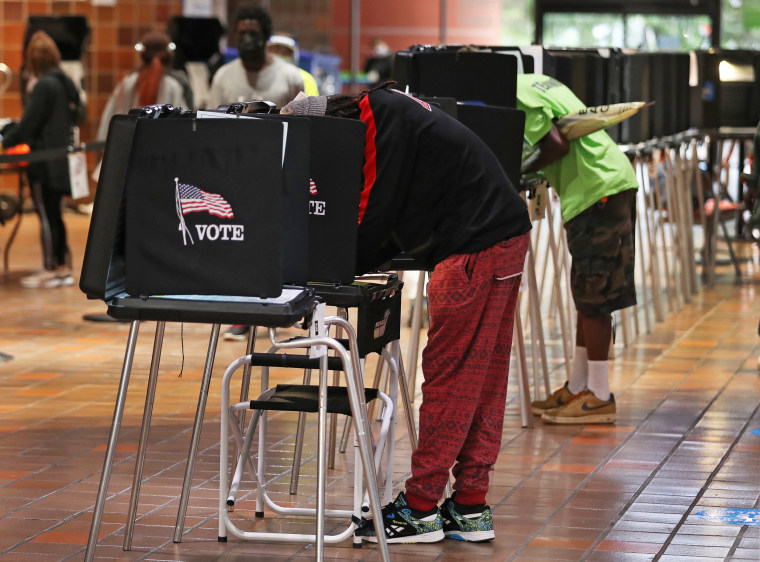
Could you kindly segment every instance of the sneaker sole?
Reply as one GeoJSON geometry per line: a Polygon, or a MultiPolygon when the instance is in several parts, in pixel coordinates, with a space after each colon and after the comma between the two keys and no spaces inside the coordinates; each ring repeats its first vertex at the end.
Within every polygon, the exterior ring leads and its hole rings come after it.
{"type": "Polygon", "coordinates": [[[39,284],[39,288],[56,288],[74,286],[74,281],[72,277],[68,279],[59,279],[51,282],[47,282],[40,285],[39,284]]]}
{"type": "Polygon", "coordinates": [[[541,419],[544,421],[556,424],[606,424],[615,423],[616,419],[616,413],[610,414],[597,414],[582,416],[566,417],[548,416],[544,414],[541,419]]]}
{"type": "Polygon", "coordinates": [[[495,534],[493,530],[485,531],[473,531],[467,532],[458,530],[456,531],[446,531],[445,534],[446,538],[456,540],[468,542],[486,542],[495,539],[495,534]]]}
{"type": "MultiPolygon", "coordinates": [[[[441,541],[446,537],[442,529],[437,531],[404,537],[390,538],[386,539],[388,544],[403,544],[426,543],[433,543],[441,541]]],[[[377,536],[364,536],[363,539],[368,542],[377,543],[377,536]]]]}
{"type": "Polygon", "coordinates": [[[31,289],[42,288],[48,289],[72,286],[76,283],[73,278],[69,277],[67,278],[58,278],[45,281],[32,281],[24,282],[23,278],[19,284],[24,288],[33,288],[31,289]]]}
{"type": "Polygon", "coordinates": [[[232,335],[225,335],[224,334],[223,339],[227,341],[247,341],[248,337],[247,335],[242,336],[232,335]]]}

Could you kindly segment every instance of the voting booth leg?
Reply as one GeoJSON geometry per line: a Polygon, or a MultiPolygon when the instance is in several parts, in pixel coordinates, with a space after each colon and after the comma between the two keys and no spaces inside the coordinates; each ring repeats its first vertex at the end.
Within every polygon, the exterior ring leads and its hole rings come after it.
{"type": "Polygon", "coordinates": [[[685,274],[686,268],[684,264],[684,243],[681,226],[683,220],[680,202],[680,194],[676,185],[674,171],[669,148],[665,147],[662,151],[664,165],[665,189],[667,200],[667,208],[668,222],[670,226],[671,239],[673,243],[673,272],[676,278],[675,283],[678,306],[679,310],[683,303],[690,303],[690,297],[685,274]]]}
{"type": "MultiPolygon", "coordinates": [[[[296,439],[294,448],[294,452],[291,471],[291,479],[289,493],[293,495],[297,494],[301,463],[305,429],[306,423],[306,412],[299,412],[297,423],[296,439]]],[[[310,383],[311,375],[311,369],[305,369],[302,383],[306,385],[310,383]]]]}
{"type": "MultiPolygon", "coordinates": [[[[562,285],[561,261],[556,241],[553,222],[554,220],[552,206],[550,202],[546,205],[549,244],[554,267],[553,277],[555,293],[557,301],[557,307],[559,314],[561,335],[565,364],[566,376],[569,381],[570,378],[572,352],[569,347],[572,342],[572,337],[566,316],[566,310],[564,304],[562,285]]],[[[518,337],[522,338],[522,334],[518,337]]]]}
{"type": "MultiPolygon", "coordinates": [[[[645,259],[644,236],[642,230],[647,216],[642,214],[639,204],[642,188],[640,188],[637,193],[635,204],[636,204],[636,223],[635,227],[636,233],[636,269],[639,273],[639,285],[641,288],[641,302],[643,309],[644,327],[647,334],[651,334],[651,315],[649,299],[649,284],[647,272],[647,260],[645,259]]],[[[638,173],[638,166],[635,166],[638,173]]],[[[647,213],[645,208],[644,213],[647,213]]]]}
{"type": "MultiPolygon", "coordinates": [[[[338,414],[330,414],[329,419],[328,463],[328,469],[335,469],[335,462],[337,435],[338,414]]],[[[364,381],[363,361],[359,359],[358,352],[354,353],[354,342],[350,343],[352,359],[357,361],[354,365],[354,369],[358,370],[361,376],[361,380],[364,381]]],[[[338,307],[337,312],[340,317],[348,322],[348,310],[342,307],[338,307]]],[[[333,385],[338,386],[340,383],[340,371],[333,371],[333,385]]],[[[336,338],[342,337],[342,328],[336,325],[336,338]]]]}
{"type": "Polygon", "coordinates": [[[697,295],[699,286],[697,281],[693,232],[693,214],[690,184],[691,172],[688,167],[685,157],[688,146],[681,142],[674,147],[673,156],[673,164],[677,174],[677,185],[680,193],[681,213],[683,220],[681,224],[685,246],[685,264],[687,268],[687,282],[690,295],[697,295]]]}
{"type": "Polygon", "coordinates": [[[392,341],[392,356],[396,359],[398,368],[401,394],[403,402],[409,437],[412,451],[416,450],[418,442],[417,437],[417,427],[414,418],[414,406],[412,400],[413,389],[411,389],[406,377],[399,340],[392,341]]]}
{"type": "Polygon", "coordinates": [[[646,229],[646,236],[648,252],[649,267],[652,289],[652,295],[655,321],[659,322],[663,321],[665,315],[662,300],[662,288],[656,239],[655,211],[650,180],[650,170],[651,154],[641,158],[639,169],[639,178],[642,194],[642,199],[646,229]]]}
{"type": "Polygon", "coordinates": [[[527,364],[525,353],[525,347],[519,308],[516,314],[515,313],[513,347],[516,352],[516,357],[518,362],[519,384],[518,382],[521,417],[521,427],[533,428],[533,418],[531,410],[530,396],[528,387],[527,364]]]}
{"type": "Polygon", "coordinates": [[[204,369],[196,414],[186,468],[173,541],[177,543],[181,541],[192,482],[194,467],[198,449],[205,410],[218,340],[220,329],[220,324],[213,324],[204,369]]]}
{"type": "Polygon", "coordinates": [[[165,321],[157,322],[147,388],[146,397],[133,479],[132,489],[125,530],[123,550],[127,551],[131,550],[131,546],[137,513],[138,504],[148,440],[157,383],[160,360],[165,329],[165,321]]]}
{"type": "MultiPolygon", "coordinates": [[[[546,396],[550,396],[551,392],[548,370],[548,364],[544,336],[543,323],[541,318],[540,303],[540,297],[536,275],[535,264],[535,259],[533,245],[533,239],[531,238],[528,248],[525,271],[528,282],[531,327],[533,342],[533,346],[538,348],[538,352],[540,356],[543,379],[543,385],[546,396]]],[[[538,379],[536,367],[534,363],[534,393],[538,394],[540,386],[538,379]]]]}
{"type": "Polygon", "coordinates": [[[419,346],[420,332],[422,324],[422,317],[424,309],[424,291],[427,272],[420,270],[416,289],[414,305],[412,312],[412,321],[408,354],[408,382],[411,394],[411,400],[414,401],[414,395],[416,387],[416,374],[419,351],[419,346]]]}
{"type": "Polygon", "coordinates": [[[702,264],[702,270],[703,282],[706,278],[705,275],[707,259],[706,246],[706,239],[708,227],[707,224],[707,219],[705,211],[705,183],[706,179],[699,168],[700,159],[698,149],[698,143],[695,139],[692,144],[690,163],[696,177],[696,186],[698,219],[702,229],[703,239],[702,247],[700,253],[702,264]]]}
{"type": "Polygon", "coordinates": [[[677,308],[675,295],[672,283],[672,279],[668,254],[668,249],[669,245],[666,236],[664,221],[665,214],[662,202],[661,191],[661,187],[656,164],[652,156],[649,160],[649,174],[654,183],[654,189],[650,191],[650,205],[656,218],[655,231],[655,239],[659,236],[659,243],[654,246],[660,250],[656,254],[656,259],[659,260],[663,267],[662,271],[665,277],[665,283],[664,288],[668,306],[668,312],[673,312],[677,308]]]}
{"type": "Polygon", "coordinates": [[[129,381],[139,329],[139,320],[131,323],[120,380],[112,423],[96,501],[94,509],[88,542],[85,554],[85,562],[91,562],[94,558],[94,553],[104,509],[105,501],[117,443],[123,415],[129,381]]]}
{"type": "MultiPolygon", "coordinates": [[[[248,399],[249,388],[251,372],[251,365],[249,364],[244,366],[240,392],[240,401],[244,401],[248,399]]],[[[250,326],[247,339],[246,350],[246,355],[250,355],[254,352],[257,327],[255,326],[250,326]]],[[[245,426],[246,411],[244,410],[238,413],[238,422],[241,432],[245,426]]]]}

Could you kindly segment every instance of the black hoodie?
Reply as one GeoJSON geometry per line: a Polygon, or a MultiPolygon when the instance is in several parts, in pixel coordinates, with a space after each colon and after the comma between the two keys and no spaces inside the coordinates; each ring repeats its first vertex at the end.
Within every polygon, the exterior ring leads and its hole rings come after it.
{"type": "Polygon", "coordinates": [[[364,184],[360,200],[357,266],[359,274],[374,269],[403,251],[429,269],[450,255],[474,253],[488,248],[499,242],[527,232],[532,229],[526,205],[502,169],[495,155],[475,133],[437,107],[396,90],[378,89],[367,94],[360,102],[361,118],[367,126],[365,149],[364,184]]]}
{"type": "MultiPolygon", "coordinates": [[[[43,74],[35,85],[26,104],[21,121],[7,132],[3,138],[3,148],[26,143],[33,150],[67,147],[71,141],[72,128],[81,117],[79,113],[81,106],[76,88],[71,79],[58,68],[54,68],[43,74]]],[[[70,192],[68,165],[66,155],[59,158],[31,163],[27,170],[32,181],[39,181],[44,185],[57,191],[70,192]]]]}

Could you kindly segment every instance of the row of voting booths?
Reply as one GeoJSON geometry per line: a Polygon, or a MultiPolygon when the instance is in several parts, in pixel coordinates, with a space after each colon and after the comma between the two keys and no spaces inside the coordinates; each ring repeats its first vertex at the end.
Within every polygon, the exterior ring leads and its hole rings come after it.
{"type": "MultiPolygon", "coordinates": [[[[394,77],[402,87],[420,96],[456,98],[456,108],[466,123],[468,113],[499,106],[515,113],[515,82],[517,73],[536,73],[551,76],[566,84],[588,107],[638,101],[655,103],[607,131],[629,156],[639,179],[637,238],[637,284],[640,304],[632,310],[621,311],[618,321],[618,342],[627,343],[632,334],[651,329],[652,324],[690,300],[698,290],[697,261],[701,264],[703,282],[713,283],[719,233],[726,246],[737,276],[741,274],[725,221],[737,220],[736,236],[742,233],[741,213],[747,194],[737,178],[745,162],[745,147],[760,118],[760,52],[741,50],[715,50],[684,53],[664,52],[649,53],[619,49],[576,49],[529,46],[416,45],[395,54],[394,77]],[[701,233],[702,248],[694,246],[701,233]]],[[[536,277],[527,289],[529,302],[523,302],[523,314],[530,315],[530,345],[535,395],[548,388],[543,318],[558,319],[552,329],[559,330],[568,369],[573,347],[574,310],[569,290],[569,258],[560,223],[558,202],[550,189],[549,203],[534,219],[532,254],[526,267],[526,278],[536,277]]],[[[518,139],[509,140],[503,126],[518,126],[516,118],[500,120],[490,117],[479,131],[475,121],[472,126],[495,149],[515,186],[520,183],[518,139]],[[492,126],[499,130],[495,141],[492,126]]]]}

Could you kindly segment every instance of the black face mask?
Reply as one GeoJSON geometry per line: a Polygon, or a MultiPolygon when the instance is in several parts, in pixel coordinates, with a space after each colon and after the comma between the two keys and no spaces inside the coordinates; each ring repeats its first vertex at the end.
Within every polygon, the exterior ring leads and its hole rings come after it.
{"type": "Polygon", "coordinates": [[[266,42],[261,35],[252,33],[244,33],[240,38],[238,45],[238,49],[240,57],[243,61],[250,62],[260,61],[265,58],[266,50],[266,42]]]}

